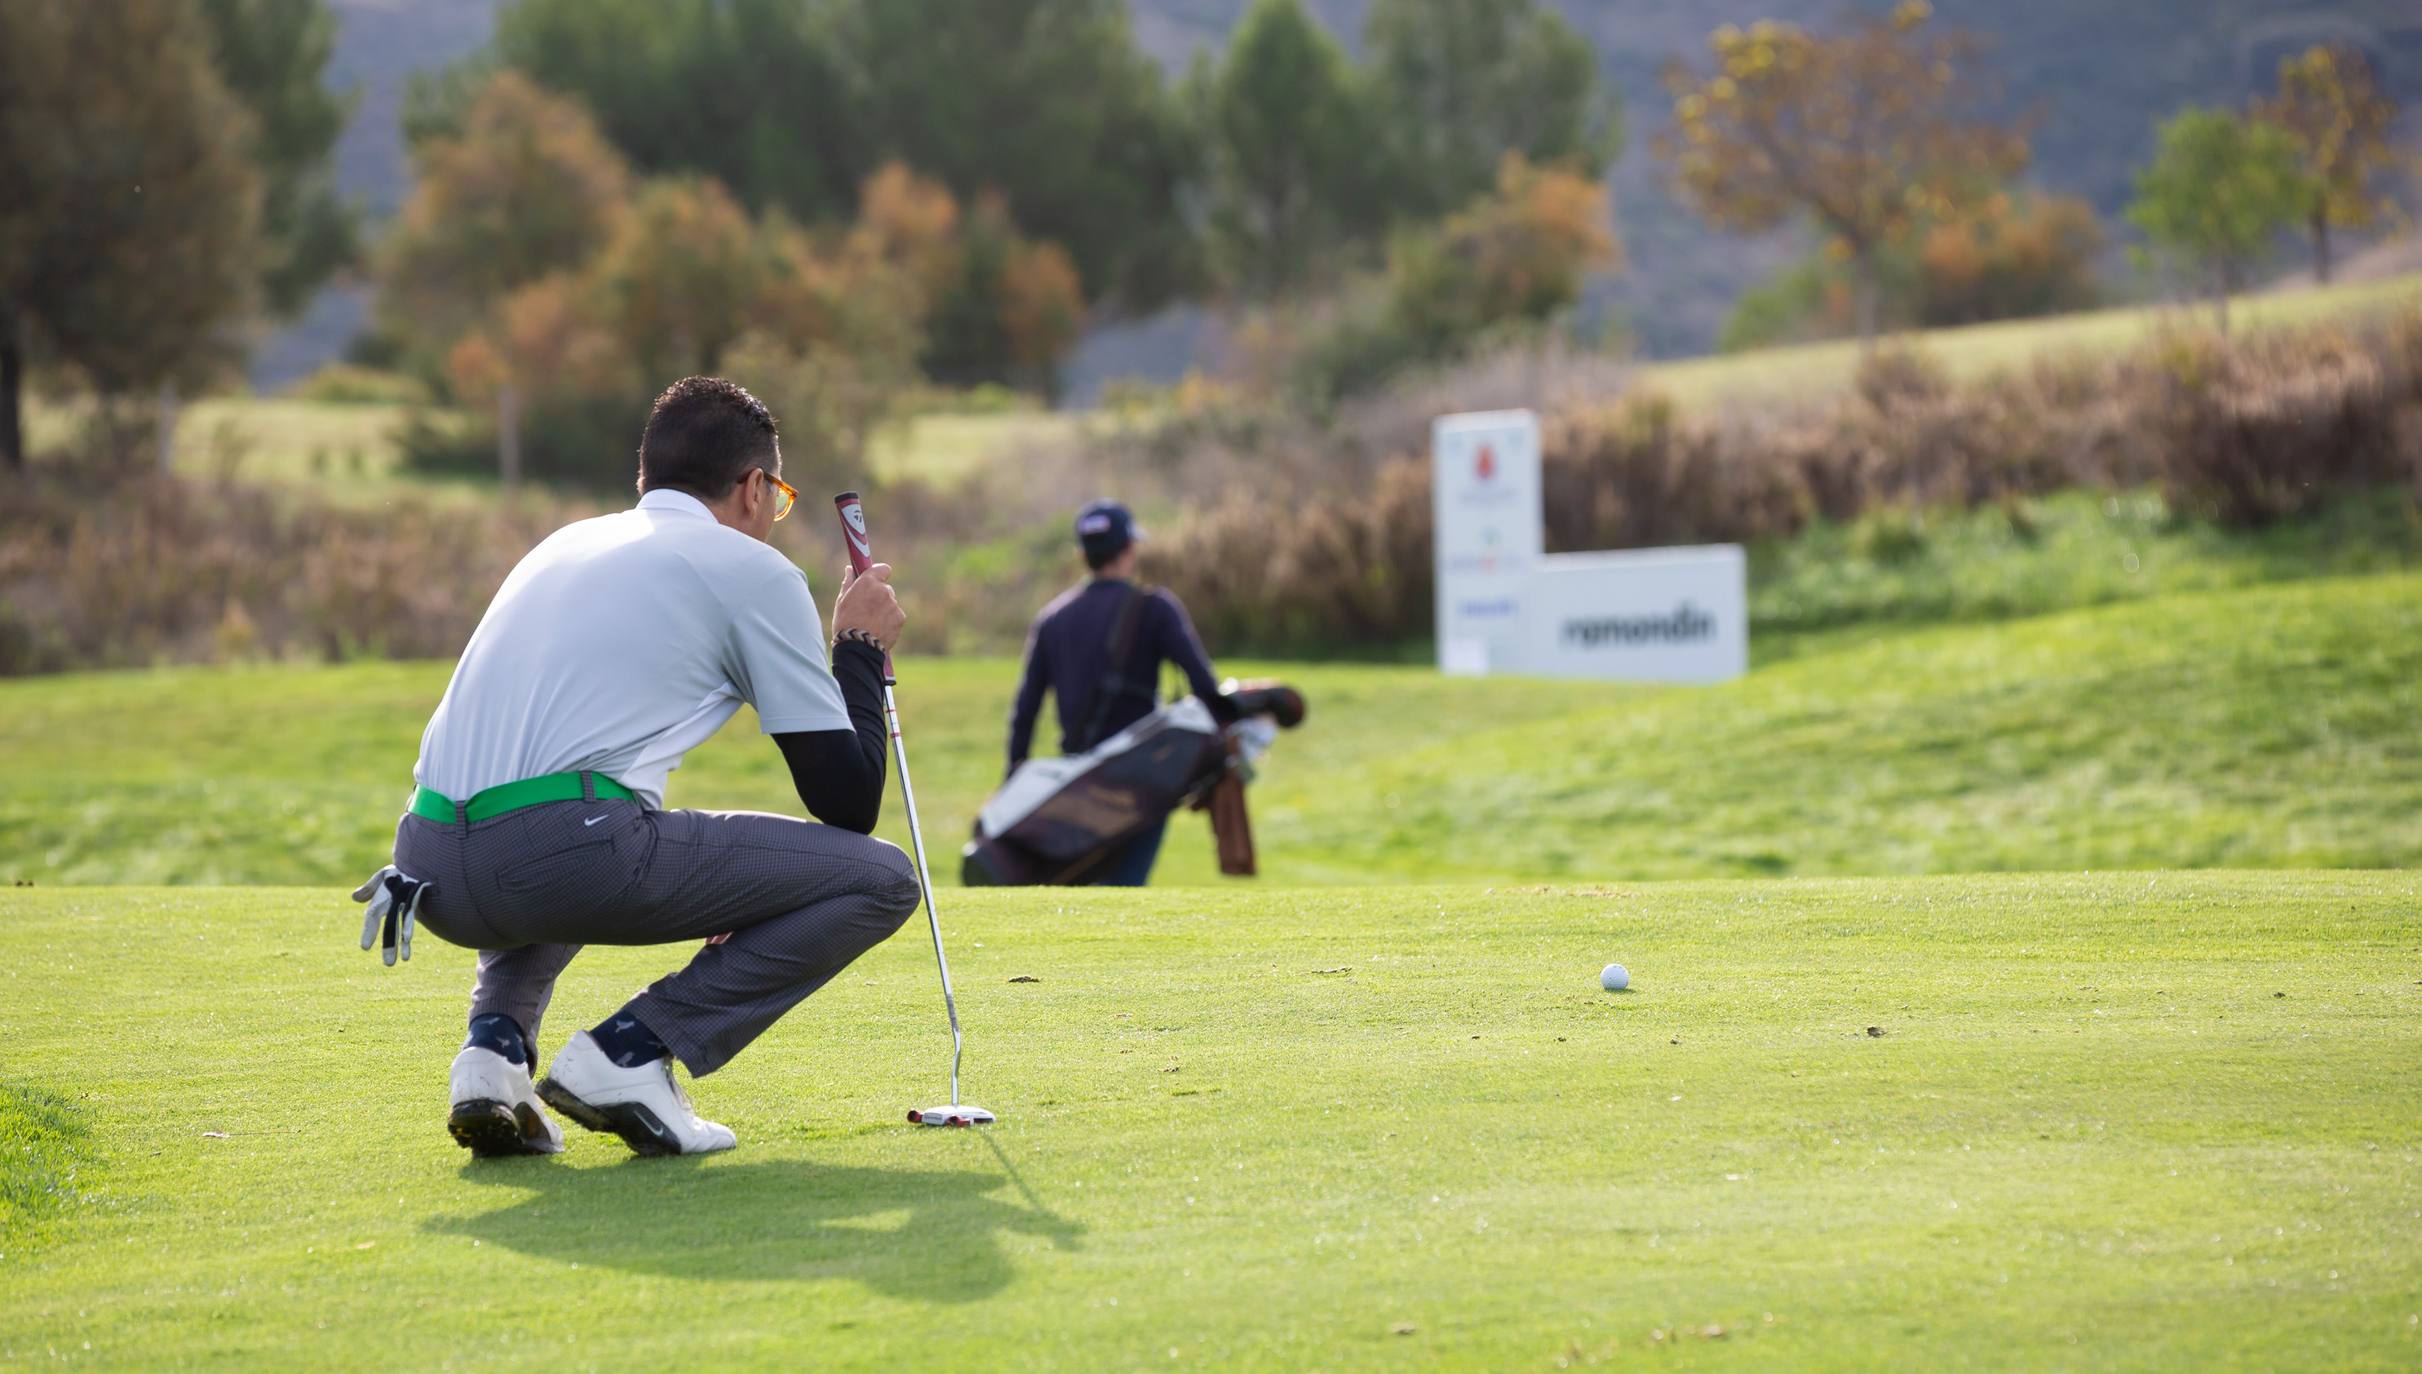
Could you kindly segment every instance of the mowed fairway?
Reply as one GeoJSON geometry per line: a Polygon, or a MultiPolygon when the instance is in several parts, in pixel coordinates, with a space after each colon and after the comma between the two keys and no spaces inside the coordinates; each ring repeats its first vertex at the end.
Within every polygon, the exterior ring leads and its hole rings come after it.
{"type": "MultiPolygon", "coordinates": [[[[2197,593],[1990,625],[1832,634],[1729,685],[1664,690],[1590,683],[1458,679],[1407,666],[1263,665],[1306,689],[1311,720],[1276,749],[1252,797],[1265,874],[1271,882],[1491,881],[2230,866],[2400,867],[2422,863],[2422,574],[2400,573],[2197,593]]],[[[84,676],[0,682],[0,882],[352,882],[386,859],[424,722],[444,689],[447,664],[371,665],[84,676]]],[[[1000,777],[1003,728],[1015,667],[1002,659],[903,662],[900,705],[925,822],[947,883],[971,815],[1000,777]]],[[[797,811],[788,774],[746,711],[672,777],[670,804],[797,811]]],[[[1177,883],[1217,882],[1207,824],[1182,814],[1171,829],[1162,876],[1177,883]]],[[[906,842],[895,785],[881,835],[906,842]]]]}
{"type": "MultiPolygon", "coordinates": [[[[985,1133],[918,1131],[901,1114],[936,1097],[946,1044],[922,930],[911,926],[698,1091],[743,1140],[737,1153],[696,1161],[633,1161],[616,1141],[580,1134],[564,1158],[473,1164],[442,1135],[444,1071],[458,1038],[469,956],[431,940],[394,971],[352,948],[347,903],[329,889],[0,890],[0,1366],[118,1368],[1548,1368],[1593,1362],[1680,1368],[2397,1369],[2422,1357],[2422,879],[2410,874],[2278,872],[1746,882],[1585,887],[960,895],[946,907],[972,1040],[970,1096],[1003,1114],[985,1133]],[[1600,993],[1595,972],[1611,957],[1632,967],[1632,993],[1600,993]]],[[[573,965],[544,1038],[550,1048],[679,954],[594,949],[573,965]]]]}

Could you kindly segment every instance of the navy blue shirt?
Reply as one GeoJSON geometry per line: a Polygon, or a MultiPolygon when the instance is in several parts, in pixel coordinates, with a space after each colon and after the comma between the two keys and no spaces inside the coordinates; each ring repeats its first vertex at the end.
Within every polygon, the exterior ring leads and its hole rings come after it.
{"type": "Polygon", "coordinates": [[[1116,619],[1134,584],[1120,579],[1095,578],[1058,596],[1039,613],[1030,630],[1010,724],[1007,758],[1012,769],[1028,757],[1044,693],[1054,692],[1063,754],[1079,754],[1156,709],[1158,671],[1163,662],[1175,663],[1186,675],[1191,691],[1220,714],[1224,705],[1210,662],[1180,602],[1164,589],[1142,591],[1129,653],[1091,739],[1078,737],[1094,719],[1098,694],[1106,680],[1116,619]]]}

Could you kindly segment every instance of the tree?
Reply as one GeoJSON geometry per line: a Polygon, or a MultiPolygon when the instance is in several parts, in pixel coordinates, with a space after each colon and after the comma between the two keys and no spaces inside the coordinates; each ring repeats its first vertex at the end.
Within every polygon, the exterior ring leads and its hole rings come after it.
{"type": "Polygon", "coordinates": [[[2227,331],[2229,296],[2242,285],[2247,266],[2269,250],[2281,230],[2296,222],[2315,194],[2292,135],[2275,124],[2214,109],[2189,108],[2160,127],[2157,157],[2136,178],[2137,196],[2127,215],[2157,247],[2184,255],[2204,271],[2213,290],[2220,328],[2227,331]]]}
{"type": "Polygon", "coordinates": [[[1604,186],[1563,168],[1535,168],[1517,153],[1505,155],[1494,194],[1478,200],[1431,231],[1402,234],[1391,253],[1389,280],[1390,313],[1396,328],[1419,345],[1424,357],[1444,356],[1495,325],[1544,322],[1576,301],[1588,270],[1615,264],[1620,254],[1609,219],[1604,186]]]}
{"type": "MultiPolygon", "coordinates": [[[[585,262],[609,239],[624,210],[629,178],[626,166],[578,105],[542,91],[516,72],[500,71],[491,78],[463,116],[458,135],[430,137],[414,150],[416,185],[386,243],[380,268],[380,311],[396,334],[414,341],[425,355],[442,357],[465,335],[490,324],[499,305],[521,287],[585,262]]],[[[509,374],[496,383],[500,468],[508,485],[518,479],[520,397],[509,374]]]]}
{"type": "Polygon", "coordinates": [[[1784,23],[1762,22],[1745,31],[1727,24],[1710,37],[1716,70],[1704,78],[1678,62],[1665,71],[1675,123],[1658,141],[1658,153],[1671,163],[1680,192],[1699,214],[1719,227],[1758,233],[1799,217],[1812,223],[1852,269],[1857,334],[1870,350],[1876,333],[1880,254],[1927,215],[1946,216],[1991,194],[2025,166],[2025,136],[1974,111],[1981,94],[1971,71],[1977,41],[1957,31],[1925,34],[1930,8],[1919,0],[1906,0],[1887,17],[1863,22],[1848,33],[1821,37],[1784,23]]]}
{"type": "Polygon", "coordinates": [[[865,74],[864,118],[872,149],[941,181],[964,207],[997,192],[1020,233],[1063,245],[1094,301],[1129,310],[1151,309],[1196,287],[1200,254],[1180,198],[1196,176],[1197,148],[1160,68],[1135,47],[1125,0],[836,0],[838,34],[852,69],[865,74]]]}
{"type": "Polygon", "coordinates": [[[250,310],[255,282],[259,183],[246,158],[251,121],[210,64],[207,34],[193,5],[162,0],[90,0],[86,4],[0,4],[0,464],[23,464],[19,401],[30,364],[71,366],[103,394],[122,394],[176,380],[198,381],[231,352],[224,326],[250,310]]]}
{"type": "Polygon", "coordinates": [[[723,182],[756,213],[779,207],[803,223],[829,227],[848,220],[863,181],[885,162],[899,159],[944,183],[961,205],[998,191],[1022,233],[1064,244],[1095,296],[1129,308],[1150,308],[1195,288],[1200,254],[1180,200],[1194,179],[1195,146],[1161,70],[1135,46],[1124,0],[513,0],[500,11],[492,49],[414,88],[406,126],[421,138],[450,136],[482,69],[506,65],[586,103],[609,138],[644,173],[702,172],[723,182]]]}
{"type": "Polygon", "coordinates": [[[1209,224],[1215,264],[1230,287],[1248,298],[1265,299],[1322,281],[1352,237],[1377,226],[1370,167],[1374,132],[1348,61],[1336,42],[1309,17],[1299,0],[1256,0],[1216,65],[1200,54],[1185,92],[1203,139],[1209,224]]]}
{"type": "Polygon", "coordinates": [[[1950,219],[1927,226],[1916,238],[1917,323],[1928,328],[2044,315],[2090,308],[2099,298],[2094,265],[2106,238],[2091,205],[2079,198],[2053,195],[2014,195],[2006,191],[1950,219]]]}
{"type": "MultiPolygon", "coordinates": [[[[2005,191],[1946,218],[1926,220],[1878,255],[1878,318],[1884,327],[1940,327],[2088,309],[2101,298],[2094,268],[2106,237],[2090,204],[2072,197],[2005,191]]],[[[1819,251],[1739,296],[1723,330],[1721,347],[1726,351],[1850,335],[1855,329],[1854,284],[1842,259],[1819,251]]]]}
{"type": "Polygon", "coordinates": [[[1407,369],[1454,358],[1490,341],[1537,336],[1576,301],[1588,273],[1620,262],[1605,186],[1562,166],[1536,167],[1510,151],[1501,164],[1497,187],[1436,224],[1398,231],[1391,241],[1386,270],[1295,318],[1252,321],[1239,339],[1245,356],[1268,352],[1273,381],[1315,407],[1376,388],[1407,369]]]}
{"type": "Polygon", "coordinates": [[[1387,179],[1386,205],[1401,220],[1428,220],[1455,210],[1493,187],[1504,154],[1515,151],[1535,165],[1563,165],[1589,179],[1600,176],[1621,144],[1616,103],[1601,95],[1594,51],[1559,15],[1528,0],[1375,0],[1365,24],[1365,48],[1387,179]]]}
{"type": "MultiPolygon", "coordinates": [[[[616,428],[643,388],[627,351],[599,308],[594,288],[571,271],[540,277],[502,299],[481,327],[457,340],[446,356],[445,373],[457,401],[495,407],[500,468],[508,484],[518,481],[524,468],[522,438],[526,420],[537,418],[543,425],[565,416],[575,417],[570,426],[555,423],[540,432],[558,437],[569,427],[577,447],[597,428],[616,428]]],[[[541,446],[542,471],[562,471],[568,466],[541,446]]]]}
{"type": "MultiPolygon", "coordinates": [[[[810,221],[846,218],[858,182],[877,165],[876,130],[866,121],[863,83],[869,72],[841,50],[831,18],[833,6],[792,0],[518,0],[499,12],[490,61],[521,70],[540,85],[584,103],[608,139],[645,175],[701,173],[717,180],[755,213],[777,206],[810,221]]],[[[443,83],[423,87],[423,98],[444,94],[443,83]]]]}
{"type": "Polygon", "coordinates": [[[692,178],[657,180],[644,185],[591,269],[599,293],[627,352],[653,387],[659,387],[683,376],[711,372],[726,347],[750,328],[752,310],[772,276],[773,262],[755,225],[720,183],[692,178]]]}
{"type": "Polygon", "coordinates": [[[201,10],[210,27],[215,65],[229,89],[252,113],[249,158],[261,180],[259,226],[262,243],[260,287],[263,304],[276,316],[293,315],[334,272],[353,262],[359,251],[357,214],[337,194],[328,159],[353,104],[352,97],[328,91],[322,80],[336,34],[334,19],[323,0],[201,0],[201,10]]]}
{"type": "MultiPolygon", "coordinates": [[[[1085,317],[1081,277],[1066,250],[1022,235],[999,194],[986,195],[965,213],[946,187],[893,161],[862,187],[858,219],[843,238],[830,269],[846,286],[810,292],[824,314],[845,301],[844,313],[862,313],[870,300],[908,325],[916,340],[911,352],[936,379],[954,383],[1005,382],[1050,390],[1058,361],[1075,338],[1085,317]]],[[[843,321],[839,330],[822,330],[820,339],[870,337],[878,351],[888,351],[889,331],[843,321]]]]}
{"type": "Polygon", "coordinates": [[[2256,105],[2256,115],[2286,131],[2296,143],[2309,189],[2303,217],[2311,238],[2317,279],[2326,284],[2332,277],[2331,228],[2367,228],[2394,209],[2372,195],[2373,178],[2398,160],[2387,138],[2397,114],[2395,103],[2380,92],[2368,62],[2358,50],[2343,45],[2319,45],[2280,63],[2278,95],[2256,105]]]}
{"type": "Polygon", "coordinates": [[[1081,329],[1085,307],[1080,278],[1070,255],[1053,243],[1033,241],[1020,234],[1000,196],[985,196],[960,220],[951,275],[942,294],[930,304],[922,362],[929,377],[959,385],[998,382],[1051,391],[1057,362],[1081,329]]]}

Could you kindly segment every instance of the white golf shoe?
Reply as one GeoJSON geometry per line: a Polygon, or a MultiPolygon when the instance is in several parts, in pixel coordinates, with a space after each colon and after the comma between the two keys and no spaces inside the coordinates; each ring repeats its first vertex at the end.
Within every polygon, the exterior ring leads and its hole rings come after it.
{"type": "Polygon", "coordinates": [[[560,1131],[538,1102],[526,1066],[486,1048],[466,1047],[454,1059],[450,1074],[450,1110],[447,1127],[456,1142],[481,1157],[561,1153],[564,1145],[560,1131]]]}
{"type": "Polygon", "coordinates": [[[701,1154],[733,1148],[737,1139],[728,1127],[699,1118],[674,1077],[670,1056],[628,1069],[614,1064],[586,1031],[575,1033],[537,1086],[540,1098],[589,1130],[616,1134],[640,1155],[701,1154]]]}

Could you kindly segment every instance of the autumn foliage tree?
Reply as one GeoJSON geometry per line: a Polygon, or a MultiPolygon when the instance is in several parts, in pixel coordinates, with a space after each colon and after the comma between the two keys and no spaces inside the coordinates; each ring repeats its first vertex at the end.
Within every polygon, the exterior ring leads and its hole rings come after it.
{"type": "Polygon", "coordinates": [[[631,181],[627,167],[579,105],[542,91],[517,72],[496,73],[474,98],[456,134],[426,139],[414,148],[416,186],[382,248],[379,309],[389,328],[428,358],[446,360],[465,336],[487,332],[491,345],[476,367],[452,369],[464,375],[484,375],[495,410],[500,474],[509,486],[520,478],[522,383],[512,369],[523,353],[498,341],[509,337],[496,313],[519,289],[586,263],[612,237],[626,210],[631,181]]]}
{"type": "Polygon", "coordinates": [[[588,271],[595,292],[624,349],[645,377],[670,380],[711,371],[727,346],[744,333],[776,266],[758,226],[719,182],[683,176],[644,183],[588,271]]]}
{"type": "Polygon", "coordinates": [[[1402,231],[1391,242],[1385,273],[1343,296],[1300,344],[1281,337],[1256,342],[1276,353],[1289,390],[1317,405],[1371,389],[1404,369],[1452,358],[1482,340],[1535,332],[1553,323],[1576,302],[1588,273],[1618,265],[1620,252],[1604,184],[1562,166],[1536,166],[1515,152],[1502,159],[1496,187],[1434,226],[1402,231]]]}
{"type": "MultiPolygon", "coordinates": [[[[2005,190],[1950,216],[1923,222],[1878,255],[1878,319],[1885,328],[1952,326],[2091,308],[2102,298],[2095,267],[2107,237],[2090,204],[2072,197],[2005,190]]],[[[1725,351],[1846,336],[1856,331],[1854,285],[1845,262],[1821,252],[1739,296],[1722,334],[1725,351]]]]}
{"type": "Polygon", "coordinates": [[[2091,307],[2099,297],[2094,265],[2106,242],[2102,227],[2090,204],[2073,197],[2040,194],[2024,196],[2004,191],[1956,216],[1927,225],[1915,236],[1916,280],[1916,324],[1933,327],[2037,316],[2091,307]]]}
{"type": "Polygon", "coordinates": [[[1907,0],[1886,17],[1865,21],[1846,33],[1822,36],[1777,21],[1719,29],[1709,39],[1716,67],[1705,76],[1677,62],[1664,75],[1673,103],[1673,125],[1656,142],[1687,202],[1718,227],[1757,233],[1799,219],[1814,226],[1851,268],[1859,336],[1871,346],[1876,331],[1879,269],[1882,251],[1927,217],[1945,217],[2004,186],[2028,161],[2024,134],[1977,111],[1974,37],[1955,31],[1927,31],[1931,10],[1922,0],[1907,0]]]}
{"type": "Polygon", "coordinates": [[[1508,153],[1501,167],[1496,191],[1445,220],[1435,232],[1403,236],[1391,256],[1391,303],[1399,327],[1436,350],[1500,324],[1543,321],[1574,303],[1589,270],[1613,265],[1619,256],[1602,184],[1562,168],[1534,166],[1517,153],[1508,153]]]}
{"type": "Polygon", "coordinates": [[[2379,90],[2369,63],[2358,50],[2345,45],[2318,45],[2281,62],[2277,94],[2256,104],[2256,115],[2288,133],[2297,147],[2309,185],[2303,218],[2311,239],[2316,277],[2326,284],[2332,275],[2332,228],[2365,229],[2394,213],[2393,205],[2373,193],[2375,178],[2398,160],[2388,138],[2397,114],[2396,104],[2379,90]]]}

